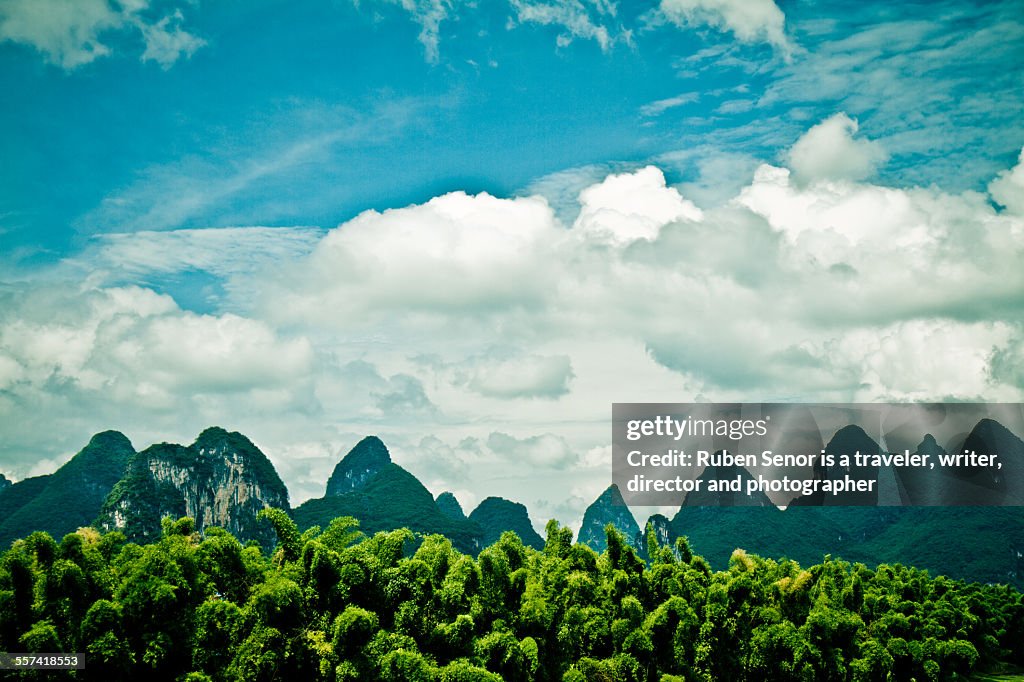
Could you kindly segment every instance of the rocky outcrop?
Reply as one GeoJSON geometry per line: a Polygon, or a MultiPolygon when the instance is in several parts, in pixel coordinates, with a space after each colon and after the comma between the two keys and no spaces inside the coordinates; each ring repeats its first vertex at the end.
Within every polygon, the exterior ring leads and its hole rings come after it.
{"type": "Polygon", "coordinates": [[[602,493],[586,510],[584,516],[578,538],[579,542],[586,544],[599,553],[607,549],[606,525],[611,524],[625,535],[627,542],[636,549],[641,549],[641,531],[634,517],[625,503],[617,486],[613,484],[602,493]]]}
{"type": "Polygon", "coordinates": [[[217,426],[204,431],[192,445],[160,444],[149,447],[133,457],[125,477],[117,484],[104,504],[97,523],[106,530],[121,530],[131,539],[152,538],[161,534],[161,518],[188,516],[193,518],[199,531],[211,526],[224,528],[243,541],[252,539],[270,547],[276,539],[269,524],[256,520],[257,513],[265,507],[288,509],[288,492],[270,461],[248,438],[236,432],[229,433],[217,426]]]}

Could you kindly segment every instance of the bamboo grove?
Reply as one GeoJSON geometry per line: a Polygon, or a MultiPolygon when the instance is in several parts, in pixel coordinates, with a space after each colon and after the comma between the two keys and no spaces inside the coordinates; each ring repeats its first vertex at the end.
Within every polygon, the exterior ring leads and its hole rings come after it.
{"type": "MultiPolygon", "coordinates": [[[[726,571],[716,572],[682,540],[664,547],[648,532],[645,561],[612,526],[607,529],[608,550],[601,554],[572,541],[572,531],[551,520],[542,552],[528,548],[511,532],[475,557],[459,553],[442,535],[419,537],[404,529],[364,537],[348,517],[302,533],[282,510],[261,511],[279,538],[272,553],[213,528],[200,537],[190,519],[164,520],[162,538],[145,546],[125,542],[123,535],[84,528],[57,541],[41,532],[15,542],[0,560],[0,649],[10,652],[83,652],[86,669],[62,673],[71,679],[206,682],[233,680],[436,680],[440,682],[504,680],[663,680],[955,680],[997,663],[1024,664],[1024,602],[1011,586],[967,584],[899,565],[863,566],[829,558],[811,567],[735,552],[726,571]]],[[[47,672],[18,672],[24,679],[43,679],[47,672]]]]}

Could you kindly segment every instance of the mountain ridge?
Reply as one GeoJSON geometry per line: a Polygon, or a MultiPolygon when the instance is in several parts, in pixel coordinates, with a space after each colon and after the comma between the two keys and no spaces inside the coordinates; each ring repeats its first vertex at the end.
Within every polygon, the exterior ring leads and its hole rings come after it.
{"type": "MultiPolygon", "coordinates": [[[[290,512],[300,528],[328,524],[335,516],[354,516],[366,533],[406,526],[422,535],[440,533],[449,537],[459,550],[476,553],[511,529],[529,546],[543,547],[524,505],[495,497],[486,498],[468,517],[450,491],[434,497],[415,476],[393,462],[385,444],[375,436],[364,437],[333,469],[347,487],[327,486],[337,494],[311,500],[290,511],[286,489],[271,461],[245,436],[213,426],[203,431],[190,446],[158,443],[136,454],[122,434],[107,431],[93,437],[68,472],[88,462],[91,449],[119,446],[127,456],[124,474],[114,485],[92,521],[106,529],[119,528],[140,539],[160,533],[160,516],[195,515],[198,529],[223,524],[243,538],[271,542],[269,526],[231,524],[239,508],[248,519],[264,506],[278,506],[290,512]],[[215,503],[222,486],[213,478],[219,466],[241,465],[277,495],[253,497],[251,489],[236,485],[234,499],[215,503]],[[136,497],[151,501],[134,510],[145,516],[144,532],[114,517],[132,487],[136,497]],[[182,496],[182,485],[194,478],[191,491],[191,503],[182,496]],[[259,503],[235,508],[240,492],[244,502],[256,498],[259,503]]],[[[753,507],[707,506],[684,503],[671,519],[657,514],[648,518],[660,543],[672,545],[677,537],[688,536],[693,547],[721,568],[736,547],[767,556],[791,558],[812,564],[828,553],[867,563],[901,561],[959,577],[1024,584],[1024,514],[1019,507],[817,507],[794,504],[784,510],[769,504],[753,507]],[[966,548],[957,557],[942,548],[953,543],[966,548]],[[952,537],[937,544],[929,537],[952,537]]],[[[577,540],[601,552],[605,543],[605,526],[611,522],[643,556],[646,548],[641,528],[612,485],[588,506],[577,540]]],[[[53,474],[25,479],[0,490],[0,531],[9,518],[24,518],[42,493],[66,476],[69,463],[53,474]]],[[[1024,442],[993,420],[983,420],[959,440],[971,446],[986,434],[1015,446],[1024,442]]],[[[872,450],[879,446],[859,428],[846,428],[836,433],[847,445],[872,450]]],[[[917,450],[934,453],[942,450],[932,435],[924,434],[917,450]]],[[[743,476],[743,471],[714,471],[702,476],[743,476]]],[[[12,533],[5,541],[28,534],[22,529],[12,533]]],[[[909,497],[917,489],[902,479],[909,497]]],[[[50,531],[58,536],[68,525],[50,531]]]]}

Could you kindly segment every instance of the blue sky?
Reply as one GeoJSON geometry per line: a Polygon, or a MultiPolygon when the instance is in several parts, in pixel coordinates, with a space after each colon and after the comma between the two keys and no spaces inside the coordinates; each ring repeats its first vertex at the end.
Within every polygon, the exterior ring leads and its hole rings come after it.
{"type": "MultiPolygon", "coordinates": [[[[1024,61],[1020,4],[950,3],[864,4],[850,14],[849,3],[786,3],[784,48],[757,34],[749,43],[697,19],[680,27],[647,3],[618,3],[614,16],[598,3],[563,3],[610,36],[606,45],[556,22],[548,25],[517,19],[527,4],[438,2],[413,5],[445,8],[435,36],[417,39],[422,19],[395,3],[153,3],[141,14],[150,25],[170,16],[172,27],[195,38],[194,53],[146,60],[142,31],[132,26],[94,31],[106,56],[75,55],[86,48],[70,39],[57,54],[27,36],[2,43],[0,76],[7,85],[3,109],[3,247],[43,261],[61,257],[98,232],[253,224],[334,226],[367,208],[401,206],[456,189],[509,195],[550,173],[593,164],[638,164],[676,153],[665,169],[675,181],[698,179],[702,160],[725,153],[773,161],[811,124],[841,110],[858,120],[863,135],[891,141],[891,160],[879,170],[882,181],[932,183],[955,190],[983,188],[995,172],[1009,166],[1019,150],[1024,91],[1018,64],[1024,61]]],[[[47,35],[56,19],[35,18],[39,35],[47,35]]],[[[8,15],[29,3],[8,2],[8,15]]]]}
{"type": "Polygon", "coordinates": [[[606,422],[612,401],[631,399],[1020,399],[1024,375],[1020,269],[1024,128],[1024,15],[1019,2],[857,3],[749,0],[374,0],[322,2],[171,0],[2,0],[0,23],[0,334],[0,469],[15,477],[51,470],[98,430],[119,427],[140,447],[156,440],[187,440],[210,422],[245,431],[265,447],[299,500],[317,492],[339,452],[372,430],[394,444],[399,460],[435,487],[454,487],[465,503],[502,493],[569,521],[606,485],[606,422]],[[568,501],[514,468],[523,460],[575,478],[568,501]],[[936,358],[925,366],[912,339],[929,339],[936,358]],[[653,291],[665,297],[665,308],[646,308],[653,291]]]}

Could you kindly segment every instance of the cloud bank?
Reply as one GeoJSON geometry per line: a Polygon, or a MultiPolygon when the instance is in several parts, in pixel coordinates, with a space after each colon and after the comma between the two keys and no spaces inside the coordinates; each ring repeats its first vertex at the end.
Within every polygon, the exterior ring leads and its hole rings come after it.
{"type": "Polygon", "coordinates": [[[612,401],[729,401],[1024,400],[1022,161],[993,178],[988,194],[874,184],[869,174],[884,158],[884,147],[857,136],[855,121],[840,113],[810,128],[788,153],[789,167],[763,164],[735,195],[701,210],[655,166],[608,175],[578,192],[578,214],[569,224],[540,195],[508,198],[453,192],[410,206],[361,214],[325,233],[247,228],[239,232],[240,252],[225,248],[227,231],[146,233],[98,240],[82,259],[164,273],[182,268],[207,269],[240,295],[233,310],[200,315],[144,287],[115,285],[99,275],[78,289],[42,278],[4,284],[0,309],[0,417],[8,426],[3,455],[20,477],[32,467],[22,453],[48,453],[54,462],[78,449],[92,431],[142,423],[135,440],[186,440],[212,422],[250,433],[280,466],[297,502],[315,494],[337,456],[366,433],[380,433],[401,463],[437,486],[508,496],[555,511],[570,471],[574,490],[595,493],[607,484],[609,472],[599,465],[612,401]],[[254,269],[237,266],[264,241],[270,258],[254,269]]]}

